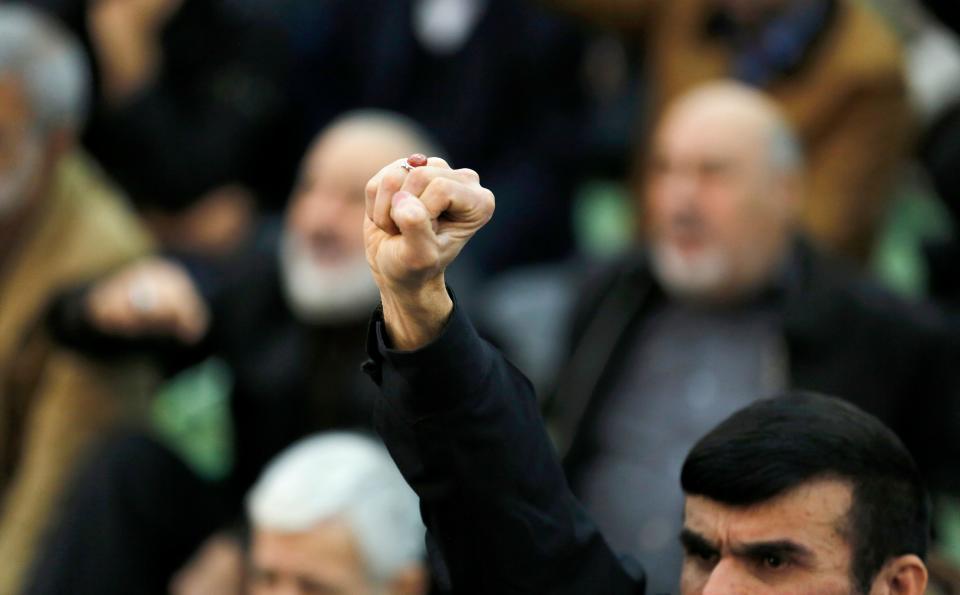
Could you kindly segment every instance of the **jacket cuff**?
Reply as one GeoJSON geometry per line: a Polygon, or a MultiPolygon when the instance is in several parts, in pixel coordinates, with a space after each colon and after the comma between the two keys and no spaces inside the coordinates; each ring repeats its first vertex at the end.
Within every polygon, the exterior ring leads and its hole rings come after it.
{"type": "Polygon", "coordinates": [[[488,347],[481,339],[452,291],[448,288],[454,307],[445,326],[433,341],[417,350],[403,351],[391,348],[383,317],[382,307],[378,306],[371,319],[367,336],[367,353],[370,359],[362,368],[381,389],[382,398],[401,413],[407,422],[413,423],[460,406],[470,399],[476,387],[481,386],[491,366],[491,355],[488,347]]]}

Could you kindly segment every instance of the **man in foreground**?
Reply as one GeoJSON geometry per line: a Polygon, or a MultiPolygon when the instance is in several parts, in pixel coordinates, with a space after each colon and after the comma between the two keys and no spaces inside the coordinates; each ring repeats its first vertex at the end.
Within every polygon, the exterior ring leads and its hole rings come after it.
{"type": "MultiPolygon", "coordinates": [[[[364,229],[368,261],[381,293],[382,309],[371,328],[368,371],[383,392],[376,404],[376,423],[400,469],[420,497],[423,517],[440,553],[434,560],[440,582],[454,593],[644,593],[643,571],[617,558],[569,490],[544,429],[530,384],[496,350],[481,340],[447,291],[443,273],[465,244],[493,215],[494,198],[472,170],[453,170],[441,159],[411,170],[398,161],[387,166],[368,184],[364,229]]],[[[705,436],[687,456],[681,476],[686,498],[682,539],[686,551],[680,589],[685,593],[923,593],[926,583],[927,501],[915,464],[898,439],[875,418],[831,398],[796,395],[756,403],[738,412],[705,436]]],[[[636,494],[637,506],[643,506],[643,492],[636,494]]]]}

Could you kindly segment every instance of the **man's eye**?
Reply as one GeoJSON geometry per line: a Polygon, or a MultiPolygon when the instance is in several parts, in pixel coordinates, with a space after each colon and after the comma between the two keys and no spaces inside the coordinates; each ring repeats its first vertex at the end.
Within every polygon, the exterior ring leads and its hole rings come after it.
{"type": "Polygon", "coordinates": [[[691,559],[699,563],[712,564],[717,560],[717,553],[703,550],[688,551],[687,556],[691,559]]]}
{"type": "Polygon", "coordinates": [[[783,557],[776,555],[765,555],[761,560],[763,567],[772,570],[778,570],[784,568],[789,563],[783,557]]]}

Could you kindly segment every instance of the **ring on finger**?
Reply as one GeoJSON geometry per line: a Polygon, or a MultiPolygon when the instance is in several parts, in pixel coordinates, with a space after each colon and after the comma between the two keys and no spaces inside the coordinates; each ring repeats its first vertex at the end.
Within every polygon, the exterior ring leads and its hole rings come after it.
{"type": "Polygon", "coordinates": [[[144,279],[136,279],[130,286],[127,293],[127,298],[132,308],[139,313],[148,313],[153,309],[156,303],[156,297],[152,285],[144,279]]]}

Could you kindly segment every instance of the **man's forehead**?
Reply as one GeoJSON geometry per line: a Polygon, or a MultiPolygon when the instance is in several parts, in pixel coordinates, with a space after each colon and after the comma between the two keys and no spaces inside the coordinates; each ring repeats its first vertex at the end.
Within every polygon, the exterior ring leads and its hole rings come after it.
{"type": "Polygon", "coordinates": [[[684,521],[685,528],[716,544],[723,546],[789,539],[808,546],[815,550],[826,548],[833,549],[845,543],[845,529],[848,515],[853,499],[851,486],[846,482],[835,479],[819,479],[806,482],[769,500],[749,506],[734,506],[718,502],[703,496],[691,495],[686,498],[684,521]]]}
{"type": "Polygon", "coordinates": [[[761,155],[767,144],[766,128],[752,118],[746,117],[735,112],[729,113],[723,110],[686,110],[671,114],[662,122],[656,137],[656,149],[659,157],[694,157],[714,159],[749,159],[761,155]]]}

